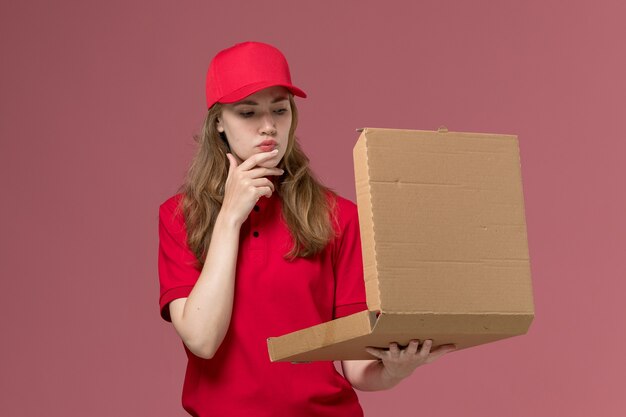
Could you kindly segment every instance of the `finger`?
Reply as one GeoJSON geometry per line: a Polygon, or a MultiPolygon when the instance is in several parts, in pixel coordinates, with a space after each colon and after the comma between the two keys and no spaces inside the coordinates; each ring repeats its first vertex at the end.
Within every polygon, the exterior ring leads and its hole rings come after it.
{"type": "MultiPolygon", "coordinates": [[[[268,198],[271,198],[272,192],[272,188],[271,188],[268,186],[263,186],[265,187],[261,187],[257,188],[262,191],[261,192],[259,196],[264,196],[268,198]]],[[[257,198],[257,202],[258,200],[260,198],[257,198]]]]}
{"type": "Polygon", "coordinates": [[[429,356],[431,347],[432,347],[432,340],[429,339],[423,342],[419,355],[425,358],[426,358],[429,356]]]}
{"type": "Polygon", "coordinates": [[[393,343],[390,343],[389,351],[392,356],[395,357],[399,356],[399,354],[400,350],[398,344],[395,342],[391,342],[393,343]]]}
{"type": "Polygon", "coordinates": [[[253,155],[245,161],[240,165],[242,169],[246,170],[250,170],[262,162],[270,159],[278,154],[278,149],[274,149],[274,150],[267,152],[258,153],[253,155]]]}
{"type": "Polygon", "coordinates": [[[382,360],[384,356],[384,352],[378,349],[370,347],[366,347],[365,349],[367,353],[368,353],[377,358],[382,360]]]}
{"type": "Polygon", "coordinates": [[[446,345],[442,345],[431,351],[431,355],[435,354],[439,354],[439,352],[448,353],[456,350],[457,349],[456,345],[452,344],[448,344],[446,345]]]}
{"type": "Polygon", "coordinates": [[[275,190],[275,185],[268,179],[263,177],[261,178],[255,179],[250,182],[251,185],[257,188],[266,187],[270,187],[272,192],[276,191],[275,190]]]}
{"type": "Polygon", "coordinates": [[[238,166],[237,162],[233,155],[229,153],[226,154],[226,155],[229,161],[229,167],[228,165],[229,175],[232,170],[233,170],[238,166]]]}
{"type": "Polygon", "coordinates": [[[429,357],[427,362],[430,363],[434,362],[436,360],[440,357],[447,353],[449,353],[457,349],[455,345],[443,345],[438,347],[430,353],[429,357]]]}
{"type": "Polygon", "coordinates": [[[284,172],[285,171],[280,168],[276,167],[272,168],[262,167],[258,167],[248,171],[250,178],[256,178],[263,177],[271,175],[274,175],[279,176],[283,174],[284,172]]]}
{"type": "Polygon", "coordinates": [[[419,344],[419,340],[414,339],[409,342],[409,344],[406,349],[406,353],[411,355],[415,355],[417,352],[419,344]]]}

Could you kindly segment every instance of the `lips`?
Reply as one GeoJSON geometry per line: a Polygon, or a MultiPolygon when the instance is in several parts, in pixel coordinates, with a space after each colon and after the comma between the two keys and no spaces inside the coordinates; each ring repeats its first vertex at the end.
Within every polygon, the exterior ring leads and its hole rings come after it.
{"type": "Polygon", "coordinates": [[[257,147],[258,147],[262,150],[260,151],[267,152],[272,150],[277,146],[277,142],[273,140],[266,140],[257,145],[257,147]]]}

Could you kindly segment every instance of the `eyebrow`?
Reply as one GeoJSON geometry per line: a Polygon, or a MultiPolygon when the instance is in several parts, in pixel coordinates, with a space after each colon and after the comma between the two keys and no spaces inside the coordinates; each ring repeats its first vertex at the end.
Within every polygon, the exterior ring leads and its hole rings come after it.
{"type": "MultiPolygon", "coordinates": [[[[241,101],[234,104],[234,106],[243,105],[258,105],[258,103],[254,101],[250,100],[244,100],[246,101],[241,101]]],[[[278,96],[280,97],[276,97],[271,103],[272,104],[282,101],[288,100],[288,98],[284,96],[278,96]]]]}

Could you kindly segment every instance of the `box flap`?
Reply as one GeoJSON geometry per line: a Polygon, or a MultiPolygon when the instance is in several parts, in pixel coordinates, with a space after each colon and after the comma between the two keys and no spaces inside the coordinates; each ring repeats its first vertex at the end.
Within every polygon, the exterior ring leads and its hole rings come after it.
{"type": "Polygon", "coordinates": [[[445,129],[428,131],[364,128],[354,149],[354,162],[368,309],[389,313],[398,312],[533,314],[533,306],[518,144],[516,135],[504,135],[449,132],[445,129]]]}
{"type": "Polygon", "coordinates": [[[301,361],[322,360],[314,358],[321,357],[328,359],[343,355],[350,357],[355,354],[355,343],[361,338],[370,334],[376,324],[376,312],[362,311],[360,312],[278,337],[268,337],[268,350],[271,361],[301,361]]]}
{"type": "Polygon", "coordinates": [[[406,314],[382,313],[378,316],[373,312],[363,311],[349,316],[324,323],[283,336],[268,339],[268,348],[271,361],[305,362],[323,360],[356,360],[375,359],[364,350],[368,346],[388,348],[390,343],[396,342],[403,346],[407,345],[411,339],[433,339],[433,349],[440,345],[455,344],[458,350],[522,334],[526,332],[534,316],[527,314],[462,314],[410,313],[406,314]]]}

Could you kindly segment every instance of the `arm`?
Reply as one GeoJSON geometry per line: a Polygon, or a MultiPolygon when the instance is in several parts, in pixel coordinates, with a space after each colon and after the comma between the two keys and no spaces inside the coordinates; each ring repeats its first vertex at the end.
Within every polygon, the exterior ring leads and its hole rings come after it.
{"type": "Polygon", "coordinates": [[[431,352],[432,340],[426,340],[418,351],[419,341],[413,339],[406,348],[400,349],[397,343],[391,343],[389,349],[366,348],[367,352],[380,359],[377,360],[354,360],[342,361],[342,368],[345,376],[354,388],[364,391],[373,391],[389,389],[395,386],[401,381],[412,374],[415,369],[422,365],[431,363],[446,353],[456,350],[454,345],[443,345],[438,347],[431,352]]]}
{"type": "Polygon", "coordinates": [[[377,360],[345,360],[341,362],[344,375],[354,388],[363,391],[374,391],[390,389],[399,383],[401,379],[395,379],[390,377],[383,372],[384,367],[381,361],[377,360]]]}
{"type": "Polygon", "coordinates": [[[231,321],[234,295],[235,274],[241,226],[260,197],[265,196],[270,197],[274,189],[273,183],[263,176],[282,174],[282,170],[275,168],[256,168],[260,163],[275,156],[275,152],[255,154],[238,166],[234,156],[227,154],[230,163],[222,207],[216,219],[206,258],[201,272],[188,297],[174,300],[169,305],[171,319],[175,329],[187,347],[194,355],[207,359],[212,358],[224,339],[231,321]]]}
{"type": "Polygon", "coordinates": [[[239,233],[241,225],[221,213],[217,218],[207,256],[199,278],[188,297],[176,299],[170,303],[170,315],[175,329],[189,350],[197,356],[207,359],[211,359],[224,338],[229,326],[232,312],[234,293],[235,271],[238,249],[239,233]]]}

